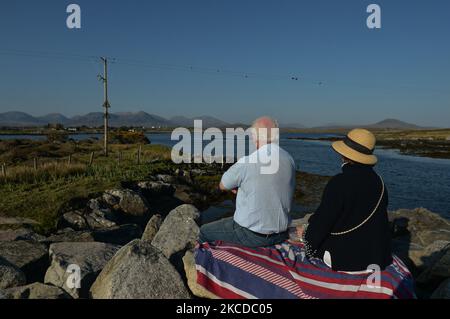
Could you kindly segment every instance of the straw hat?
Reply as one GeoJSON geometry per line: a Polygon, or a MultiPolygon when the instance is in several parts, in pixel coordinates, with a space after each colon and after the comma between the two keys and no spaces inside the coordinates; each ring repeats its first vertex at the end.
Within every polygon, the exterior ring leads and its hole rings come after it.
{"type": "Polygon", "coordinates": [[[355,129],[348,133],[348,134],[344,140],[335,142],[332,145],[333,149],[338,153],[343,156],[355,162],[368,165],[375,165],[378,161],[376,156],[373,153],[375,148],[376,140],[375,136],[367,130],[363,129],[355,129]]]}

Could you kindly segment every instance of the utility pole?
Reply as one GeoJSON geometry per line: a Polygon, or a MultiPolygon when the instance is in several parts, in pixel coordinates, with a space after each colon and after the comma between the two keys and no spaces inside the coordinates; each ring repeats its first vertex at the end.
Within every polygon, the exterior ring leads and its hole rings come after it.
{"type": "Polygon", "coordinates": [[[108,157],[108,125],[109,113],[108,109],[111,107],[108,100],[108,59],[105,57],[101,57],[101,59],[104,65],[104,72],[103,76],[101,75],[98,76],[101,82],[102,81],[104,85],[104,105],[103,103],[104,111],[104,155],[108,157]]]}

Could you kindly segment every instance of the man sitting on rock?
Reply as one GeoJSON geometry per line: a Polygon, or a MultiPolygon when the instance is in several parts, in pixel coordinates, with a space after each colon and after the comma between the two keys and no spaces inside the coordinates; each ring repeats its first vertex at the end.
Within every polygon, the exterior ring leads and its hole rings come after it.
{"type": "Polygon", "coordinates": [[[296,173],[294,160],[286,151],[280,148],[278,144],[279,130],[276,121],[268,117],[261,117],[254,122],[252,128],[252,138],[257,150],[250,155],[242,158],[223,175],[219,188],[224,191],[230,191],[237,195],[236,202],[236,209],[234,217],[201,226],[199,239],[200,243],[207,242],[222,241],[254,248],[274,245],[285,241],[288,237],[287,229],[290,222],[289,214],[295,189],[296,173]]]}

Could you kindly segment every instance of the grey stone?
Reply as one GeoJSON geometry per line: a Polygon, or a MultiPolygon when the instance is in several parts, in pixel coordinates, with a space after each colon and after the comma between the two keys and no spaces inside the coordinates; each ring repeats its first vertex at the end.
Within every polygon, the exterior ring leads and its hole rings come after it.
{"type": "Polygon", "coordinates": [[[82,212],[78,211],[74,211],[63,214],[58,221],[57,228],[60,229],[64,228],[69,227],[75,230],[84,230],[88,229],[88,225],[86,220],[84,217],[82,212]]]}
{"type": "Polygon", "coordinates": [[[138,186],[145,195],[149,197],[171,196],[175,193],[175,189],[171,184],[160,181],[144,181],[146,182],[142,182],[138,183],[138,186]]]}
{"type": "Polygon", "coordinates": [[[26,283],[26,278],[24,273],[18,268],[9,262],[5,258],[0,257],[0,289],[5,289],[18,286],[25,285],[26,283]]]}
{"type": "Polygon", "coordinates": [[[431,296],[431,299],[450,299],[450,278],[448,278],[440,284],[440,286],[435,290],[431,296]]]}
{"type": "Polygon", "coordinates": [[[107,212],[96,210],[86,216],[86,221],[90,229],[96,230],[99,229],[103,229],[113,227],[117,225],[112,219],[114,219],[114,217],[112,213],[108,211],[107,212]]]}
{"type": "Polygon", "coordinates": [[[109,260],[113,257],[120,247],[116,245],[93,242],[87,242],[85,243],[57,243],[50,245],[49,251],[51,259],[51,264],[46,273],[45,278],[45,283],[54,285],[63,289],[75,298],[83,297],[87,297],[89,289],[98,274],[109,260]],[[80,281],[80,288],[70,287],[73,283],[70,279],[77,275],[77,273],[72,274],[68,271],[71,265],[75,265],[79,269],[80,281]]]}
{"type": "Polygon", "coordinates": [[[118,205],[122,211],[126,214],[133,216],[140,217],[145,216],[148,212],[148,204],[146,200],[139,194],[131,190],[126,189],[124,190],[112,190],[105,192],[108,194],[118,198],[120,203],[118,205]]]}
{"type": "Polygon", "coordinates": [[[21,240],[38,241],[43,240],[45,237],[34,232],[33,230],[25,228],[21,228],[17,229],[14,229],[0,230],[0,241],[14,241],[21,240]]]}
{"type": "Polygon", "coordinates": [[[138,240],[134,241],[123,247],[119,251],[107,264],[97,278],[90,291],[92,298],[97,299],[185,299],[191,297],[179,274],[161,252],[154,248],[150,243],[138,240]]]}
{"type": "Polygon", "coordinates": [[[0,257],[2,257],[12,264],[21,269],[25,274],[28,282],[41,281],[45,270],[48,265],[48,254],[46,246],[40,243],[18,240],[20,241],[6,242],[0,242],[0,257]]]}
{"type": "Polygon", "coordinates": [[[162,219],[161,215],[153,215],[152,217],[147,224],[147,225],[142,236],[142,240],[151,242],[153,240],[160,228],[162,223],[162,219]]]}
{"type": "Polygon", "coordinates": [[[11,288],[3,291],[4,298],[9,299],[63,299],[70,299],[71,297],[63,290],[61,288],[36,282],[30,285],[11,288]]]}
{"type": "Polygon", "coordinates": [[[195,247],[199,232],[199,228],[196,222],[200,215],[199,211],[194,206],[185,204],[176,208],[169,213],[152,242],[152,245],[161,250],[166,257],[170,258],[175,254],[195,247]]]}

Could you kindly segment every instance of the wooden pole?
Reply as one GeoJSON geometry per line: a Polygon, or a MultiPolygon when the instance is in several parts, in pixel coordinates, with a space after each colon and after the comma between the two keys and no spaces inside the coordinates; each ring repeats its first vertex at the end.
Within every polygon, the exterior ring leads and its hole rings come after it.
{"type": "Polygon", "coordinates": [[[94,152],[92,152],[90,156],[89,165],[90,166],[92,166],[94,159],[94,152]]]}
{"type": "Polygon", "coordinates": [[[35,172],[38,168],[38,161],[36,157],[35,157],[33,161],[34,163],[33,162],[34,166],[34,167],[35,172]]]}
{"type": "Polygon", "coordinates": [[[2,176],[6,178],[6,164],[2,164],[1,168],[2,176]]]}
{"type": "Polygon", "coordinates": [[[140,165],[141,161],[141,145],[139,145],[137,152],[137,164],[140,165]]]}
{"type": "Polygon", "coordinates": [[[71,165],[72,163],[72,155],[70,154],[68,158],[68,164],[71,165]]]}
{"type": "Polygon", "coordinates": [[[109,112],[110,104],[108,98],[108,59],[105,57],[101,57],[102,62],[103,60],[104,66],[104,72],[103,76],[100,76],[100,78],[103,82],[104,86],[104,105],[103,103],[104,111],[104,155],[108,157],[108,126],[109,112]]]}

